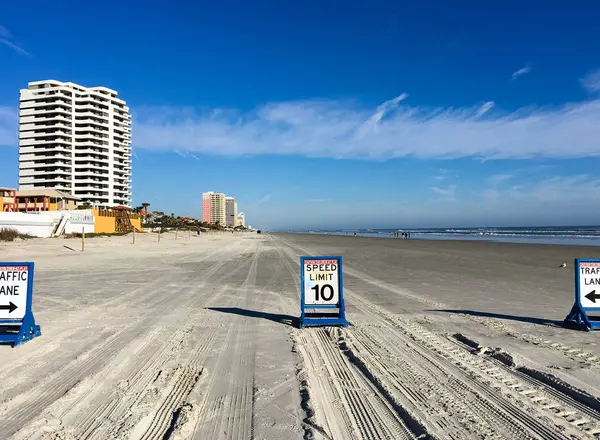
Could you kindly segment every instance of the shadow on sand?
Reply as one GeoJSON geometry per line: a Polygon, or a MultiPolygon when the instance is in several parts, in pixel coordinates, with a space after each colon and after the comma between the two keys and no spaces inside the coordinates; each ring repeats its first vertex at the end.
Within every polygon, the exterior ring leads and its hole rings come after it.
{"type": "Polygon", "coordinates": [[[483,312],[470,310],[448,309],[434,309],[426,311],[433,312],[440,312],[460,314],[482,317],[502,319],[535,324],[557,327],[563,327],[564,324],[563,320],[555,320],[543,318],[521,316],[488,312],[483,312]]]}
{"type": "Polygon", "coordinates": [[[288,325],[294,327],[298,327],[298,318],[296,317],[284,314],[277,314],[259,311],[244,309],[236,307],[207,307],[204,309],[211,310],[226,313],[255,318],[260,318],[272,321],[281,324],[288,325]]]}

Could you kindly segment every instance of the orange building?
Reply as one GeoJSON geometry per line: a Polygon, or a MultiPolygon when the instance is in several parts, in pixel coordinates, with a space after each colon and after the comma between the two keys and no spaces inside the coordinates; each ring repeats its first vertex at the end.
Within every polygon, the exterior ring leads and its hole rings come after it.
{"type": "Polygon", "coordinates": [[[59,190],[47,188],[16,191],[17,208],[16,211],[21,212],[55,211],[62,210],[73,210],[77,209],[77,203],[81,198],[59,190]]]}
{"type": "Polygon", "coordinates": [[[16,190],[11,188],[0,188],[0,212],[16,212],[17,210],[16,190]]]}

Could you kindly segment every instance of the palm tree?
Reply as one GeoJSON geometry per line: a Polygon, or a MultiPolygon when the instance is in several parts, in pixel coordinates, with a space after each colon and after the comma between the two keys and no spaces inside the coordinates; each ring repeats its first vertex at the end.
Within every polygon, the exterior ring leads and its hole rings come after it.
{"type": "Polygon", "coordinates": [[[146,222],[148,213],[148,208],[150,205],[150,203],[145,202],[141,204],[141,205],[143,209],[146,213],[144,217],[144,222],[146,222]]]}

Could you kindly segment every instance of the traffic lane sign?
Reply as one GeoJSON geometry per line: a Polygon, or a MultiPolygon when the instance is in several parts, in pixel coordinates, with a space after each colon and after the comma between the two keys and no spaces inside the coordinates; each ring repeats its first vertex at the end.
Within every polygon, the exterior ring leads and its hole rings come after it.
{"type": "Polygon", "coordinates": [[[587,262],[583,261],[579,263],[578,273],[579,279],[579,287],[578,298],[579,302],[583,308],[600,308],[600,261],[594,262],[587,262]]]}
{"type": "Polygon", "coordinates": [[[28,290],[29,270],[28,266],[5,266],[0,266],[0,320],[5,319],[16,320],[24,318],[27,308],[28,290]]]}
{"type": "Polygon", "coordinates": [[[338,305],[340,297],[340,273],[338,260],[309,259],[305,259],[303,266],[304,286],[303,284],[304,302],[305,306],[316,305],[338,305]]]}

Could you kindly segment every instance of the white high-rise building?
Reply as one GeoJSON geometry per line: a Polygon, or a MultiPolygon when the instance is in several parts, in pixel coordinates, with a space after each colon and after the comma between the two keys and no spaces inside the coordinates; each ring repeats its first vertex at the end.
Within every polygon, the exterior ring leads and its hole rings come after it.
{"type": "Polygon", "coordinates": [[[28,82],[28,88],[20,90],[19,190],[53,188],[70,193],[95,206],[131,206],[131,116],[125,102],[117,97],[116,91],[103,87],[83,87],[73,83],[53,80],[28,82]]]}

